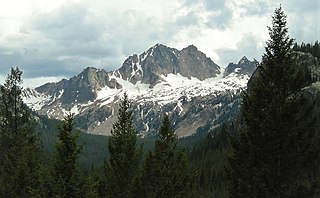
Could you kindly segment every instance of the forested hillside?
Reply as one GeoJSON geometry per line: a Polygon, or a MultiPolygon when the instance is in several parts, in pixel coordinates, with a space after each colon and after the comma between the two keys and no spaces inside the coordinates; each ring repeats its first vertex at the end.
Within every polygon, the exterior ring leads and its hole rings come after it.
{"type": "Polygon", "coordinates": [[[317,41],[313,44],[314,43],[300,43],[302,44],[295,43],[293,47],[294,52],[295,51],[298,51],[312,54],[315,57],[320,58],[320,48],[319,41],[317,41]]]}

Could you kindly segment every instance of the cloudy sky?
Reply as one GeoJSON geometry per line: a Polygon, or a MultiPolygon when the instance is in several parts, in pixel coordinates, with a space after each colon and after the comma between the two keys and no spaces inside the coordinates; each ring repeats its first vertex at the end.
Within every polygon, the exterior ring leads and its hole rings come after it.
{"type": "Polygon", "coordinates": [[[299,42],[313,42],[320,39],[320,0],[310,0],[306,1],[298,0],[178,0],[61,0],[13,0],[7,1],[1,0],[0,13],[0,76],[1,84],[12,66],[19,66],[24,72],[23,78],[26,86],[36,86],[49,81],[56,81],[62,78],[69,78],[79,73],[88,66],[103,68],[109,71],[119,68],[126,57],[134,53],[141,53],[157,43],[180,49],[192,44],[218,64],[224,68],[230,62],[237,62],[244,54],[250,59],[260,59],[264,49],[265,42],[268,38],[267,26],[271,26],[271,16],[274,10],[280,3],[288,17],[289,34],[299,42]]]}

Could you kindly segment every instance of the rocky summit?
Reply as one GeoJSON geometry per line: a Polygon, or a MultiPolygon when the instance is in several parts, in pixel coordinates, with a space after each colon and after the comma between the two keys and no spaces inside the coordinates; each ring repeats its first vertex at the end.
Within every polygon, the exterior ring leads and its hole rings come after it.
{"type": "Polygon", "coordinates": [[[132,104],[133,118],[138,134],[143,137],[156,135],[164,113],[169,114],[175,130],[179,137],[188,136],[209,128],[220,125],[223,121],[234,118],[238,111],[240,91],[246,88],[248,80],[257,66],[257,61],[251,61],[244,57],[236,64],[231,62],[225,69],[220,67],[204,54],[192,45],[180,50],[174,49],[161,44],[157,44],[141,54],[134,54],[126,59],[121,67],[117,70],[108,72],[104,70],[91,67],[86,68],[79,74],[69,79],[64,79],[56,83],[48,83],[33,89],[28,88],[23,91],[23,98],[26,104],[35,111],[40,114],[46,115],[51,118],[62,119],[69,111],[76,115],[76,126],[90,133],[109,135],[117,114],[119,100],[126,91],[132,104]]]}

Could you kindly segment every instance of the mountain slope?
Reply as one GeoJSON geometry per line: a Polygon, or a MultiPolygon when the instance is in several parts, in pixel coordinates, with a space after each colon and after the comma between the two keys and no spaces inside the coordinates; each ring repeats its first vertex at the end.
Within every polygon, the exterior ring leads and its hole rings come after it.
{"type": "Polygon", "coordinates": [[[241,89],[245,89],[249,79],[256,66],[256,62],[251,62],[245,57],[240,60],[238,64],[229,64],[225,71],[193,46],[186,47],[181,51],[158,44],[139,55],[135,54],[127,58],[118,70],[109,72],[91,67],[86,68],[78,75],[67,80],[63,80],[57,83],[49,83],[33,89],[26,89],[24,93],[24,101],[32,108],[39,113],[54,118],[62,119],[65,114],[70,111],[76,114],[76,126],[94,134],[110,134],[111,127],[116,118],[118,107],[117,103],[124,92],[127,92],[132,102],[134,123],[140,136],[156,135],[163,113],[169,113],[172,122],[178,136],[188,136],[206,127],[219,125],[223,120],[228,119],[237,112],[239,101],[239,93],[241,89]]]}

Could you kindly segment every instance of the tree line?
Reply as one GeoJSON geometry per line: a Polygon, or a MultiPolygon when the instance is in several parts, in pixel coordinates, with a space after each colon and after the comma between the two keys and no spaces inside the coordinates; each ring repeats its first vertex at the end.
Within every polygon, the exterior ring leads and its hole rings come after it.
{"type": "Polygon", "coordinates": [[[318,43],[313,44],[303,44],[301,48],[296,48],[297,44],[293,44],[294,40],[289,37],[286,25],[286,16],[280,6],[275,11],[272,21],[272,26],[268,28],[270,37],[267,43],[266,50],[261,62],[249,82],[247,90],[242,92],[242,100],[239,118],[234,122],[224,124],[220,127],[211,130],[205,138],[196,143],[191,153],[190,160],[191,164],[197,167],[199,178],[199,185],[202,190],[201,197],[245,198],[250,197],[268,197],[272,198],[301,197],[315,198],[320,196],[320,103],[319,80],[314,76],[318,65],[312,60],[317,60],[316,54],[305,49],[317,49],[318,43]],[[304,52],[297,55],[297,51],[304,52]],[[308,54],[312,54],[311,60],[308,54]]]}
{"type": "Polygon", "coordinates": [[[303,43],[299,44],[296,42],[294,43],[293,48],[294,51],[298,51],[312,54],[313,56],[318,58],[319,60],[320,56],[320,46],[319,41],[314,42],[316,43],[307,43],[301,42],[303,43]]]}
{"type": "Polygon", "coordinates": [[[57,140],[53,157],[53,162],[48,165],[43,156],[41,141],[36,126],[37,120],[23,102],[21,96],[22,72],[17,68],[12,68],[10,73],[1,89],[0,97],[1,101],[0,108],[0,197],[74,197],[191,197],[194,188],[193,173],[189,167],[186,152],[178,146],[177,138],[172,129],[168,115],[164,115],[158,138],[155,142],[154,150],[148,152],[144,161],[142,161],[142,145],[137,145],[137,133],[133,126],[129,100],[126,93],[120,103],[118,120],[114,123],[108,143],[109,157],[105,162],[103,169],[103,175],[97,178],[81,173],[78,159],[83,147],[78,141],[79,133],[74,128],[74,115],[70,114],[65,116],[64,120],[57,126],[57,140]]]}
{"type": "Polygon", "coordinates": [[[309,68],[309,78],[310,83],[317,82],[315,81],[320,81],[320,48],[319,43],[317,40],[314,44],[312,43],[301,43],[300,45],[297,43],[295,43],[293,47],[293,51],[296,52],[296,56],[303,60],[304,61],[300,61],[303,66],[309,68]],[[302,52],[303,54],[300,53],[302,52]],[[309,54],[309,58],[308,56],[309,54]],[[311,54],[311,58],[310,56],[311,54]]]}
{"type": "Polygon", "coordinates": [[[257,69],[256,74],[242,95],[241,116],[241,123],[238,135],[231,140],[231,154],[228,159],[227,172],[229,197],[275,197],[279,198],[290,197],[319,197],[320,183],[319,171],[320,163],[319,92],[313,90],[309,85],[308,76],[304,69],[295,59],[292,47],[294,40],[289,37],[286,25],[286,16],[281,7],[275,9],[272,19],[272,26],[268,28],[270,37],[266,44],[265,51],[262,57],[262,62],[257,69]]]}

